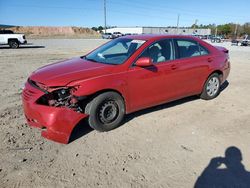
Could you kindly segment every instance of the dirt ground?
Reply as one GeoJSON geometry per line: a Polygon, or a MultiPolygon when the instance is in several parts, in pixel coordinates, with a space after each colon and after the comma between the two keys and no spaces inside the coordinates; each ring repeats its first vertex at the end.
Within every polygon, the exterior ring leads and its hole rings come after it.
{"type": "MultiPolygon", "coordinates": [[[[79,133],[74,141],[67,145],[59,144],[42,138],[38,129],[28,127],[23,116],[21,101],[21,88],[30,73],[39,67],[56,61],[81,55],[104,42],[100,39],[93,40],[75,39],[43,39],[39,40],[29,40],[34,44],[18,49],[9,49],[5,47],[0,47],[0,75],[1,79],[0,86],[0,177],[0,187],[151,187],[193,187],[195,183],[212,158],[220,156],[224,157],[226,149],[231,146],[236,146],[241,152],[243,158],[242,162],[246,170],[250,171],[250,54],[250,47],[231,46],[227,43],[218,44],[226,47],[230,50],[231,64],[231,73],[228,79],[228,85],[216,99],[210,101],[206,101],[192,97],[138,112],[127,116],[125,123],[120,127],[107,133],[100,133],[93,131],[84,124],[79,129],[79,133]]],[[[227,168],[223,163],[221,168],[227,168]]]]}

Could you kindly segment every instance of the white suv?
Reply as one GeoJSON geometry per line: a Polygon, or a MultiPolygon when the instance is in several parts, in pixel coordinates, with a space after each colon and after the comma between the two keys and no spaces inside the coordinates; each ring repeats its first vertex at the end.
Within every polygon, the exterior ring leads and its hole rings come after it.
{"type": "Polygon", "coordinates": [[[24,34],[14,34],[13,31],[9,30],[0,30],[0,45],[8,45],[12,48],[18,48],[20,44],[26,44],[27,42],[27,41],[24,34]]]}
{"type": "Polygon", "coordinates": [[[241,46],[249,46],[250,44],[250,36],[249,35],[245,35],[245,37],[241,43],[241,46]]]}
{"type": "Polygon", "coordinates": [[[113,38],[117,38],[122,36],[122,33],[120,32],[113,32],[113,38]]]}

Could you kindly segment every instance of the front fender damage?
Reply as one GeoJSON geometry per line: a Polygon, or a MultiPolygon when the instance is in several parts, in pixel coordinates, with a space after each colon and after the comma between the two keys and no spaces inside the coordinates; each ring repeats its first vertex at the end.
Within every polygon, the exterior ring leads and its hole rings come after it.
{"type": "Polygon", "coordinates": [[[25,88],[22,94],[22,98],[25,116],[29,125],[43,129],[42,130],[41,135],[46,138],[54,141],[66,144],[69,142],[69,139],[74,128],[82,119],[89,115],[82,112],[87,102],[88,98],[84,96],[82,97],[74,96],[74,91],[77,89],[73,87],[63,87],[47,88],[43,88],[38,91],[36,87],[32,87],[32,85],[26,83],[25,88]]]}

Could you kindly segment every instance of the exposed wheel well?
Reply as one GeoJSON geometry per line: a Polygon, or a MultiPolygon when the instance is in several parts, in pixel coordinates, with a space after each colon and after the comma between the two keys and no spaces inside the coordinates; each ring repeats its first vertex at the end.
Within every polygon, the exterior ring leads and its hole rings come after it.
{"type": "Polygon", "coordinates": [[[93,97],[94,97],[98,95],[106,92],[110,92],[110,91],[118,93],[124,100],[125,101],[124,97],[123,96],[119,91],[112,89],[105,89],[103,90],[97,91],[96,93],[89,95],[93,97]]]}
{"type": "Polygon", "coordinates": [[[124,97],[121,92],[118,91],[113,89],[104,89],[99,91],[98,91],[92,94],[87,96],[87,98],[86,98],[82,101],[82,105],[83,109],[85,109],[88,103],[91,101],[97,96],[101,94],[106,92],[110,92],[110,91],[118,93],[123,99],[124,100],[125,108],[127,109],[126,101],[124,97]]]}
{"type": "Polygon", "coordinates": [[[8,44],[10,41],[17,41],[19,43],[18,39],[16,38],[9,38],[8,40],[8,44]]]}
{"type": "Polygon", "coordinates": [[[208,77],[209,78],[212,74],[217,73],[219,76],[222,82],[223,72],[219,70],[216,70],[212,72],[208,77]]]}

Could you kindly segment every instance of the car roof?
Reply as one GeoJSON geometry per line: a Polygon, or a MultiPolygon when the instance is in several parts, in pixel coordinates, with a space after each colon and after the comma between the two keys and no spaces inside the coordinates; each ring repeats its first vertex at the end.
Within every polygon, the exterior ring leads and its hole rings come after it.
{"type": "Polygon", "coordinates": [[[193,36],[187,35],[175,35],[159,34],[141,34],[137,35],[127,35],[122,37],[125,38],[140,40],[157,40],[167,38],[181,38],[192,39],[196,39],[198,38],[193,36]]]}

